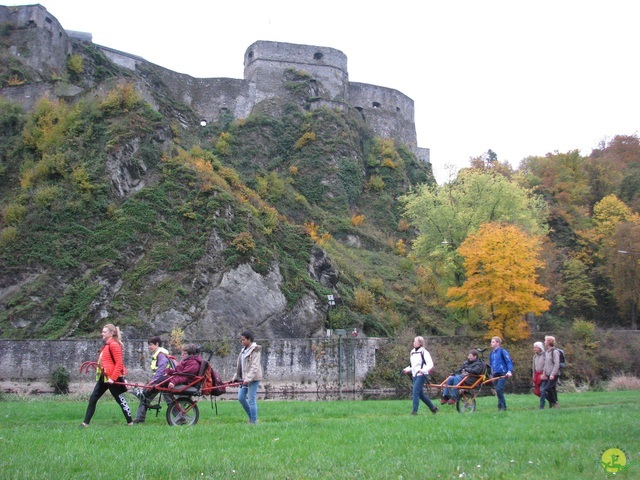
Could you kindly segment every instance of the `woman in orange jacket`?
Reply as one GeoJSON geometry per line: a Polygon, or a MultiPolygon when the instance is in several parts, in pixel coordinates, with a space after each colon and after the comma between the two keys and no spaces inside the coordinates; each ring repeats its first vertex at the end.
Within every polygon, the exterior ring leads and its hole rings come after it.
{"type": "Polygon", "coordinates": [[[124,384],[124,376],[126,372],[123,360],[123,345],[121,339],[119,328],[111,324],[106,324],[102,330],[102,336],[104,344],[100,351],[98,358],[97,382],[91,395],[89,401],[82,426],[87,428],[96,409],[97,402],[108,389],[120,406],[126,419],[128,425],[133,425],[131,411],[125,398],[124,394],[127,390],[124,384]]]}

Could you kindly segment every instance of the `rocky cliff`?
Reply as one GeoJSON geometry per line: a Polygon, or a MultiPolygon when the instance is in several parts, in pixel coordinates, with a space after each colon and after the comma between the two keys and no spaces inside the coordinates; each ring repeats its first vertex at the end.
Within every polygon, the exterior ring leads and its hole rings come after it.
{"type": "Polygon", "coordinates": [[[133,337],[181,332],[188,338],[226,338],[250,327],[260,337],[307,337],[321,335],[326,326],[355,327],[370,333],[386,334],[406,323],[429,323],[426,306],[410,296],[416,273],[404,257],[413,232],[402,224],[397,198],[413,186],[433,179],[429,165],[417,159],[413,147],[377,135],[360,111],[328,95],[321,78],[289,66],[281,71],[279,95],[266,97],[253,105],[245,118],[224,113],[203,124],[200,113],[167,83],[167,71],[142,61],[132,69],[113,62],[103,50],[80,35],[70,37],[42,6],[0,7],[0,83],[0,336],[7,338],[59,338],[94,335],[105,322],[120,324],[133,337]],[[340,299],[335,309],[328,311],[326,295],[340,299]]]}

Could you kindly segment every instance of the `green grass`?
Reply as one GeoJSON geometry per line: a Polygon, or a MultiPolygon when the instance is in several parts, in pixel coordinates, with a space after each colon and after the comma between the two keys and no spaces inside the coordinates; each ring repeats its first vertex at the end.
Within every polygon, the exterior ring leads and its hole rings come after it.
{"type": "MultiPolygon", "coordinates": [[[[218,417],[205,400],[200,403],[200,422],[192,427],[168,427],[164,418],[164,409],[157,419],[151,411],[146,424],[127,428],[123,417],[112,398],[104,396],[89,429],[79,427],[87,403],[82,401],[11,398],[1,402],[0,445],[0,477],[14,479],[37,478],[61,478],[196,479],[219,478],[294,479],[313,478],[454,479],[600,479],[606,477],[599,463],[602,453],[609,448],[620,448],[626,452],[628,462],[640,460],[640,399],[637,391],[609,393],[592,392],[560,395],[561,409],[538,411],[534,395],[507,395],[509,412],[498,414],[495,397],[479,397],[476,413],[462,415],[447,405],[434,417],[422,404],[419,416],[410,416],[410,400],[308,402],[292,401],[259,401],[259,425],[248,425],[243,411],[236,401],[218,401],[218,417]]],[[[617,478],[640,478],[640,463],[620,474],[617,478]]]]}

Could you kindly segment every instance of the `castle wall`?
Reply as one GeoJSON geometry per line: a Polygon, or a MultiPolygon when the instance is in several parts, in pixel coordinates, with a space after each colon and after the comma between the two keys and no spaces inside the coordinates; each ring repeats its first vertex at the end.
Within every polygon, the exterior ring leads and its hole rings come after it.
{"type": "MultiPolygon", "coordinates": [[[[356,107],[378,136],[392,138],[409,146],[420,159],[429,162],[429,150],[418,148],[414,119],[414,104],[412,99],[394,89],[362,83],[349,82],[346,54],[334,48],[266,41],[257,41],[246,49],[244,61],[244,79],[218,78],[196,78],[160,67],[134,55],[97,45],[108,59],[120,66],[135,71],[149,67],[155,69],[173,97],[193,109],[202,120],[216,123],[223,115],[235,118],[246,118],[257,104],[267,99],[285,95],[285,74],[288,69],[306,73],[311,77],[309,96],[312,109],[328,102],[341,108],[356,107]]],[[[70,37],[85,42],[91,42],[91,34],[83,32],[66,32],[55,18],[41,4],[15,7],[0,6],[0,22],[15,25],[10,34],[9,53],[23,60],[46,81],[60,77],[66,72],[68,56],[73,52],[70,37]]],[[[3,89],[2,93],[28,108],[32,107],[37,99],[31,96],[54,95],[71,97],[78,94],[77,87],[69,91],[56,91],[56,87],[33,89],[21,89],[11,86],[3,89]]],[[[145,96],[152,100],[151,92],[145,96]]]]}
{"type": "Polygon", "coordinates": [[[0,6],[0,24],[10,23],[15,27],[10,33],[8,50],[10,54],[20,58],[35,71],[40,72],[45,80],[59,76],[66,71],[66,62],[73,49],[66,33],[56,18],[51,15],[42,5],[31,5],[27,6],[13,7],[0,6]]]}

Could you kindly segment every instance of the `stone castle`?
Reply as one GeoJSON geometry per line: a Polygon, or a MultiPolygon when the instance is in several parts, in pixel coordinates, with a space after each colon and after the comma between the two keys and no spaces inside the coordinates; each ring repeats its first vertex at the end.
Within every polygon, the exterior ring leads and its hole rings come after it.
{"type": "MultiPolygon", "coordinates": [[[[140,57],[103,46],[95,45],[110,60],[121,67],[138,72],[142,66],[153,67],[176,100],[188,105],[205,122],[214,122],[230,115],[235,119],[248,117],[254,106],[265,100],[284,94],[284,72],[291,69],[303,72],[311,78],[311,86],[318,86],[309,102],[310,109],[325,106],[342,109],[355,109],[378,136],[393,139],[408,146],[421,161],[429,162],[429,149],[418,147],[414,118],[414,101],[395,89],[349,81],[346,54],[333,48],[265,41],[257,41],[248,47],[244,56],[244,79],[218,78],[196,78],[154,65],[140,57]]],[[[93,43],[91,33],[68,31],[41,4],[11,7],[0,6],[0,25],[9,24],[12,28],[9,38],[8,54],[18,57],[36,72],[43,72],[43,82],[27,86],[19,85],[7,86],[0,89],[0,96],[30,109],[41,96],[72,97],[85,93],[86,87],[58,82],[47,82],[46,73],[66,71],[66,63],[73,50],[73,42],[93,43]]]]}

